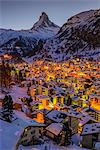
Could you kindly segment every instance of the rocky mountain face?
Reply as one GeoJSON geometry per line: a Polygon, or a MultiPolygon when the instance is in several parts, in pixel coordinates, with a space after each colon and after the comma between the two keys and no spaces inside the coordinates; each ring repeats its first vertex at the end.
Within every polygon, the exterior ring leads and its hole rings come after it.
{"type": "Polygon", "coordinates": [[[93,56],[98,55],[100,54],[100,9],[98,10],[92,10],[84,12],[83,12],[72,17],[61,27],[57,35],[54,37],[46,41],[46,43],[44,46],[45,51],[47,51],[47,54],[49,58],[57,59],[58,60],[62,60],[66,59],[71,56],[82,56],[89,57],[93,56]]]}
{"type": "Polygon", "coordinates": [[[7,30],[1,29],[0,32],[0,52],[3,53],[13,53],[22,57],[23,58],[43,58],[55,60],[59,61],[68,59],[68,58],[72,56],[89,57],[94,57],[99,56],[100,52],[100,9],[96,10],[92,10],[83,12],[76,15],[68,19],[66,23],[60,28],[52,22],[49,19],[46,13],[43,12],[39,19],[40,20],[36,22],[31,29],[27,30],[16,31],[12,30],[7,30]]]}

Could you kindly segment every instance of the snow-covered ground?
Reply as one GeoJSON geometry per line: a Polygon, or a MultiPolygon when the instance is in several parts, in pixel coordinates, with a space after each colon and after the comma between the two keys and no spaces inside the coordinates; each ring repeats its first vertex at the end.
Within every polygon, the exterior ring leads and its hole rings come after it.
{"type": "MultiPolygon", "coordinates": [[[[19,125],[16,124],[16,121],[15,121],[12,123],[10,123],[0,120],[0,150],[15,150],[15,146],[23,130],[23,128],[19,125]]],[[[18,150],[85,150],[87,149],[81,148],[75,145],[71,145],[67,147],[61,146],[56,145],[50,141],[49,142],[41,145],[35,145],[27,147],[25,147],[21,145],[20,145],[18,150]]]]}
{"type": "Polygon", "coordinates": [[[19,137],[22,130],[22,128],[18,126],[17,126],[14,124],[13,124],[0,120],[0,150],[14,150],[14,148],[16,144],[18,137],[19,137]]]}
{"type": "Polygon", "coordinates": [[[17,86],[13,86],[10,94],[11,95],[14,102],[16,102],[20,103],[22,101],[18,100],[18,98],[23,97],[28,97],[27,92],[27,88],[22,88],[17,86]]]}
{"type": "Polygon", "coordinates": [[[45,144],[43,145],[36,145],[28,147],[26,147],[20,146],[18,150],[87,150],[89,149],[81,148],[75,145],[71,145],[67,147],[54,145],[55,144],[45,144]]]}

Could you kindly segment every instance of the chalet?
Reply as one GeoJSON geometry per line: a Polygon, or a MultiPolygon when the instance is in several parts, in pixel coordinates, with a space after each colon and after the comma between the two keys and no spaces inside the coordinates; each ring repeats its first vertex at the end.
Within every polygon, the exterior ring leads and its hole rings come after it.
{"type": "Polygon", "coordinates": [[[80,98],[77,96],[73,96],[72,99],[72,105],[79,105],[80,102],[80,98]]]}
{"type": "Polygon", "coordinates": [[[66,113],[64,114],[67,114],[68,119],[68,123],[72,131],[72,135],[73,134],[79,133],[78,132],[79,118],[81,118],[77,115],[80,114],[74,111],[70,110],[66,113]]]}
{"type": "Polygon", "coordinates": [[[47,114],[48,112],[49,114],[49,110],[45,109],[41,109],[41,110],[34,111],[31,115],[32,115],[32,119],[40,123],[45,123],[45,117],[47,114]]]}
{"type": "Polygon", "coordinates": [[[47,126],[45,130],[46,130],[46,135],[50,137],[54,140],[57,140],[58,137],[59,139],[62,133],[63,127],[64,126],[60,123],[51,123],[51,124],[47,126]]]}
{"type": "Polygon", "coordinates": [[[36,98],[36,100],[40,102],[41,104],[42,102],[43,108],[45,108],[49,105],[50,97],[49,97],[45,95],[37,95],[36,98]]]}
{"type": "Polygon", "coordinates": [[[78,128],[78,133],[81,133],[85,125],[88,124],[97,123],[97,121],[91,117],[83,114],[80,115],[80,116],[78,128]]]}
{"type": "Polygon", "coordinates": [[[52,123],[46,127],[45,130],[46,136],[50,137],[51,138],[55,141],[56,141],[56,143],[60,145],[64,145],[68,143],[71,135],[71,131],[68,125],[69,124],[64,123],[66,124],[62,123],[64,124],[60,123],[52,123]]]}
{"type": "Polygon", "coordinates": [[[74,134],[78,132],[79,118],[77,115],[77,113],[71,111],[69,112],[65,112],[56,110],[52,110],[45,116],[47,124],[54,123],[62,123],[67,122],[70,127],[72,131],[72,134],[74,134]]]}
{"type": "Polygon", "coordinates": [[[17,142],[19,143],[26,146],[36,144],[40,142],[40,140],[38,139],[42,138],[42,137],[44,130],[45,125],[44,124],[36,123],[35,120],[33,124],[26,127],[25,127],[23,132],[21,136],[20,137],[19,141],[17,142]]]}
{"type": "Polygon", "coordinates": [[[55,94],[53,97],[53,103],[56,104],[57,102],[63,104],[64,104],[64,96],[61,94],[55,94]]]}
{"type": "Polygon", "coordinates": [[[87,114],[93,118],[94,119],[100,122],[100,111],[94,109],[90,107],[83,109],[82,112],[87,114]]]}
{"type": "Polygon", "coordinates": [[[93,123],[91,124],[87,124],[85,125],[81,134],[82,138],[81,145],[82,143],[82,147],[89,148],[89,149],[93,149],[96,145],[99,141],[100,143],[100,123],[93,123]]]}
{"type": "Polygon", "coordinates": [[[49,91],[48,90],[50,89],[46,88],[48,87],[42,86],[42,94],[48,96],[49,91]]]}

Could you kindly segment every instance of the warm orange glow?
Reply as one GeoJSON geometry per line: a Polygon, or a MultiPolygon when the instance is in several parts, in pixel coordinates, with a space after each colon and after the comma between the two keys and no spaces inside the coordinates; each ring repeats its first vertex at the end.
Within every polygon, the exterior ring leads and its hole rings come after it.
{"type": "Polygon", "coordinates": [[[5,54],[4,57],[6,59],[11,59],[13,57],[11,55],[5,54]]]}
{"type": "Polygon", "coordinates": [[[99,111],[100,111],[100,104],[96,103],[98,104],[95,104],[91,105],[91,107],[99,111]]]}
{"type": "Polygon", "coordinates": [[[42,112],[38,112],[40,113],[37,113],[37,117],[35,118],[32,119],[40,123],[44,123],[44,116],[42,112]]]}

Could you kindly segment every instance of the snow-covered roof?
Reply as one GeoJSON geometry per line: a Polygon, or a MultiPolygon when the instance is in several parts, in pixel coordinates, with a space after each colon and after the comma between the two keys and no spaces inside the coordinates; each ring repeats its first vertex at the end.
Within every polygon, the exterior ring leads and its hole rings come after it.
{"type": "Polygon", "coordinates": [[[98,122],[96,120],[91,117],[87,116],[83,116],[85,115],[81,116],[80,121],[79,119],[79,124],[80,126],[84,126],[86,124],[90,121],[94,122],[98,122]]]}
{"type": "Polygon", "coordinates": [[[38,104],[41,104],[41,102],[35,100],[30,103],[32,105],[38,104]]]}
{"type": "Polygon", "coordinates": [[[59,123],[54,123],[50,124],[50,125],[46,127],[46,130],[52,133],[57,136],[58,136],[61,131],[62,131],[63,127],[63,125],[59,123]]]}
{"type": "Polygon", "coordinates": [[[70,110],[64,114],[67,114],[67,116],[78,118],[80,118],[79,113],[73,110],[70,110]]]}
{"type": "Polygon", "coordinates": [[[90,94],[89,96],[90,98],[94,98],[97,97],[97,94],[90,94]]]}
{"type": "Polygon", "coordinates": [[[83,126],[90,121],[95,122],[99,122],[92,117],[86,112],[81,111],[78,115],[79,119],[80,117],[79,121],[79,125],[82,126],[83,126]]]}
{"type": "Polygon", "coordinates": [[[66,117],[68,116],[64,113],[60,111],[56,110],[53,110],[49,112],[46,116],[46,117],[55,122],[61,123],[65,118],[66,117]]]}
{"type": "Polygon", "coordinates": [[[36,85],[33,85],[29,88],[31,89],[35,89],[36,87],[36,85]]]}
{"type": "Polygon", "coordinates": [[[92,112],[99,113],[99,111],[91,107],[89,108],[85,108],[80,112],[84,113],[87,112],[85,113],[92,112]]]}
{"type": "Polygon", "coordinates": [[[100,133],[100,123],[93,123],[91,124],[87,124],[85,125],[81,134],[82,136],[85,135],[97,133],[100,133]]]}
{"type": "MultiPolygon", "coordinates": [[[[73,96],[72,99],[76,101],[78,101],[80,98],[77,96],[73,96]]],[[[73,93],[74,93],[74,92],[73,91],[73,93]]]]}

